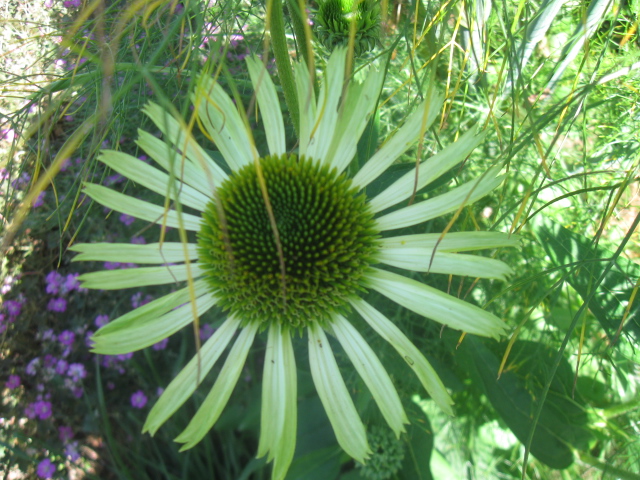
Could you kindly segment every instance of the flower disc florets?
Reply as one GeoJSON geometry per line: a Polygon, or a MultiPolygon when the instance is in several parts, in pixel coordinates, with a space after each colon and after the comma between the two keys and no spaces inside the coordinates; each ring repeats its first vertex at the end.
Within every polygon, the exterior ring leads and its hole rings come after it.
{"type": "Polygon", "coordinates": [[[203,213],[203,223],[198,235],[199,259],[221,305],[247,322],[260,322],[267,326],[271,321],[297,328],[306,326],[311,322],[328,322],[332,312],[343,310],[349,297],[359,290],[358,282],[372,261],[377,248],[377,234],[373,217],[363,194],[358,194],[347,177],[310,159],[293,155],[266,156],[260,160],[260,173],[254,163],[244,167],[222,184],[203,213]],[[264,179],[265,193],[261,187],[260,176],[264,179]]]}

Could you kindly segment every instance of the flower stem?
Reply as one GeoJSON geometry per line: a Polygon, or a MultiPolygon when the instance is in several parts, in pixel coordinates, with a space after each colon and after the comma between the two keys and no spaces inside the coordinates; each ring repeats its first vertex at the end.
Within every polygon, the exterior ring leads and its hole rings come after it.
{"type": "Polygon", "coordinates": [[[297,136],[299,137],[299,115],[298,102],[291,64],[287,46],[284,24],[282,2],[281,0],[271,0],[267,5],[267,11],[268,25],[271,35],[271,42],[277,68],[278,75],[283,89],[285,100],[297,136]]]}

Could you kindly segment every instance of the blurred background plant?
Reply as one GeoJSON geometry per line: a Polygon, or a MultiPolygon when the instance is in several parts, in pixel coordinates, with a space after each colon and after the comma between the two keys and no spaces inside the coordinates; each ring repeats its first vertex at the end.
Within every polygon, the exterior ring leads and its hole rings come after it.
{"type": "MultiPolygon", "coordinates": [[[[0,87],[0,221],[2,236],[0,386],[3,392],[0,425],[0,467],[5,478],[268,478],[263,459],[255,460],[259,422],[262,351],[256,349],[224,415],[201,444],[182,454],[173,441],[204,398],[200,390],[153,438],[140,433],[147,409],[195,351],[193,328],[132,356],[99,356],[89,353],[89,335],[112,318],[167,292],[148,288],[125,295],[82,291],[76,275],[100,268],[128,268],[132,265],[83,265],[72,263],[68,247],[77,242],[152,242],[161,232],[127,216],[104,210],[82,196],[82,182],[90,180],[141,196],[149,194],[94,160],[101,147],[121,150],[147,161],[134,144],[138,127],[160,134],[139,110],[151,99],[190,119],[189,95],[194,75],[206,68],[244,106],[254,105],[244,58],[251,53],[263,57],[274,77],[283,67],[272,60],[269,11],[283,10],[287,52],[321,68],[331,48],[342,43],[351,49],[354,74],[373,61],[387,71],[379,108],[358,148],[360,161],[404,120],[432,83],[447,96],[442,115],[417,149],[410,152],[367,192],[377,192],[406,172],[416,161],[438,151],[478,124],[487,131],[486,139],[463,164],[417,195],[445,191],[496,164],[504,165],[509,178],[498,191],[462,211],[450,230],[494,230],[519,234],[521,249],[492,252],[517,271],[508,284],[417,274],[424,281],[494,311],[512,327],[512,336],[501,343],[456,335],[374,296],[368,299],[398,323],[433,363],[457,402],[454,419],[442,414],[406,374],[404,365],[380,338],[367,339],[389,367],[413,423],[399,441],[389,434],[356,375],[344,375],[367,425],[374,454],[367,466],[356,465],[340,451],[312,385],[304,355],[298,355],[300,414],[296,455],[288,479],[423,478],[640,478],[638,362],[640,246],[636,231],[640,213],[639,160],[640,102],[638,4],[620,0],[515,2],[467,1],[285,1],[173,1],[147,2],[56,0],[25,2],[5,0],[0,4],[2,25],[0,87]]],[[[224,316],[215,310],[200,320],[200,338],[208,338],[224,316]]],[[[447,229],[451,217],[421,225],[421,232],[447,229]]],[[[194,127],[195,136],[215,158],[215,147],[194,127]]],[[[288,146],[295,147],[295,125],[288,122],[288,146]]],[[[249,122],[259,128],[258,117],[250,110],[249,122]]],[[[255,128],[257,145],[266,143],[255,128]]]]}

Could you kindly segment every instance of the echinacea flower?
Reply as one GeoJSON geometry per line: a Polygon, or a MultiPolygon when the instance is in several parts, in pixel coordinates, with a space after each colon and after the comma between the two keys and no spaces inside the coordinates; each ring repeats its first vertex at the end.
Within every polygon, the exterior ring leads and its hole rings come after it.
{"type": "Polygon", "coordinates": [[[489,312],[380,265],[413,271],[504,279],[512,270],[499,260],[458,253],[516,244],[506,234],[472,232],[392,236],[389,232],[453,212],[487,194],[502,181],[497,168],[442,195],[385,213],[464,159],[483,138],[470,132],[370,199],[364,189],[415,143],[439,112],[443,98],[432,93],[353,177],[346,172],[356,153],[357,144],[375,108],[385,74],[371,67],[363,83],[344,83],[346,49],[337,49],[330,57],[317,101],[306,65],[294,65],[300,108],[300,133],[298,153],[286,153],[283,119],[274,85],[259,60],[246,59],[264,124],[269,154],[260,156],[243,116],[220,85],[206,75],[200,76],[192,98],[199,123],[218,148],[231,170],[229,175],[199,146],[184,123],[151,102],[144,110],[165,136],[166,143],[141,130],[137,144],[169,174],[118,151],[103,151],[100,161],[134,182],[201,214],[195,215],[179,208],[167,208],[89,183],[85,193],[106,207],[136,218],[197,234],[196,243],[110,244],[81,244],[72,248],[81,253],[74,259],[157,265],[91,273],[80,276],[84,287],[109,290],[185,282],[187,286],[139,307],[102,327],[93,337],[96,354],[116,355],[149,347],[178,331],[216,305],[229,315],[165,391],[150,412],[143,429],[153,434],[190,397],[230,343],[234,343],[211,390],[185,430],[176,439],[186,450],[200,441],[219,418],[239,378],[256,334],[268,330],[263,374],[261,428],[257,455],[273,460],[273,479],[283,479],[294,456],[297,420],[296,367],[292,342],[293,334],[306,332],[312,378],[340,446],[358,462],[365,462],[370,452],[366,432],[336,363],[327,333],[337,339],[363,380],[397,438],[408,421],[397,392],[379,358],[347,317],[355,311],[403,357],[434,401],[450,415],[452,401],[433,367],[400,329],[359,295],[372,289],[407,309],[458,330],[496,338],[504,333],[504,323],[489,312]]]}

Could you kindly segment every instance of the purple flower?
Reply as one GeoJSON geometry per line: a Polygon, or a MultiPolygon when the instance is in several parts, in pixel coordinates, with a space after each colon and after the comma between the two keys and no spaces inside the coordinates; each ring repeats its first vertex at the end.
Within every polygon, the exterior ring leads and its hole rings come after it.
{"type": "Polygon", "coordinates": [[[79,363],[70,364],[68,369],[67,374],[74,382],[78,382],[81,379],[85,378],[87,373],[85,368],[83,364],[79,363]]]}
{"type": "Polygon", "coordinates": [[[95,320],[94,323],[98,328],[100,328],[107,324],[109,322],[109,318],[108,316],[103,314],[104,315],[98,315],[95,320]]]}
{"type": "Polygon", "coordinates": [[[9,379],[8,380],[5,384],[6,388],[10,389],[11,390],[18,388],[21,384],[21,380],[19,376],[17,375],[11,374],[13,375],[9,375],[9,379]]]}
{"type": "Polygon", "coordinates": [[[126,214],[121,214],[119,218],[120,222],[127,226],[129,226],[134,223],[135,219],[136,218],[126,214]]]}
{"type": "Polygon", "coordinates": [[[134,244],[146,244],[146,241],[144,237],[142,236],[135,236],[131,238],[131,243],[134,244]]]}
{"type": "Polygon", "coordinates": [[[78,279],[79,273],[73,273],[67,275],[63,282],[61,286],[61,290],[63,294],[65,294],[75,290],[79,290],[80,286],[78,279]]]}
{"type": "Polygon", "coordinates": [[[9,300],[4,302],[5,308],[10,317],[16,317],[20,315],[21,311],[22,305],[19,301],[13,300],[9,300]]]}
{"type": "Polygon", "coordinates": [[[31,177],[29,173],[25,172],[23,172],[17,179],[12,182],[12,185],[14,189],[20,190],[24,189],[29,183],[31,181],[31,177]]]}
{"type": "Polygon", "coordinates": [[[29,375],[33,376],[37,374],[37,369],[41,363],[41,359],[38,357],[36,357],[30,361],[27,365],[25,372],[29,375]]]}
{"type": "Polygon", "coordinates": [[[133,352],[128,352],[130,353],[123,354],[119,354],[115,356],[117,360],[121,361],[125,361],[130,359],[133,355],[133,352]]]}
{"type": "Polygon", "coordinates": [[[8,128],[0,130],[0,140],[6,140],[11,143],[14,139],[16,135],[15,131],[11,128],[8,128]]]}
{"type": "Polygon", "coordinates": [[[64,298],[59,297],[59,298],[51,298],[47,306],[47,310],[61,313],[65,311],[67,306],[67,302],[64,298]]]}
{"type": "Polygon", "coordinates": [[[144,305],[148,303],[154,299],[151,295],[146,295],[143,300],[142,294],[143,296],[142,292],[138,292],[131,297],[131,302],[132,306],[134,309],[144,305]]]}
{"type": "Polygon", "coordinates": [[[45,368],[50,368],[54,367],[57,363],[57,359],[52,355],[51,354],[47,354],[44,358],[43,364],[45,368]]]}
{"type": "Polygon", "coordinates": [[[73,438],[74,434],[72,428],[69,426],[61,426],[58,428],[59,434],[59,439],[65,444],[73,438]]]}
{"type": "Polygon", "coordinates": [[[145,406],[147,402],[147,398],[145,394],[140,390],[136,392],[131,396],[131,405],[135,408],[141,409],[145,406]]]}
{"type": "Polygon", "coordinates": [[[66,8],[77,8],[81,6],[82,2],[81,0],[66,0],[63,2],[63,6],[66,8]]]}
{"type": "Polygon", "coordinates": [[[45,341],[55,341],[57,338],[53,330],[54,329],[46,329],[39,335],[41,340],[44,342],[45,341]]]}
{"type": "Polygon", "coordinates": [[[32,419],[36,418],[35,405],[35,403],[30,403],[32,404],[28,404],[25,408],[24,413],[27,418],[32,419]]]}
{"type": "Polygon", "coordinates": [[[105,270],[114,270],[119,268],[120,267],[120,263],[118,262],[105,262],[103,266],[105,270]]]}
{"type": "Polygon", "coordinates": [[[45,190],[39,193],[37,197],[34,201],[32,205],[33,208],[38,208],[44,205],[44,201],[46,194],[45,190]]]}
{"type": "Polygon", "coordinates": [[[215,329],[209,324],[205,324],[200,327],[200,329],[199,333],[201,341],[205,341],[211,337],[215,331],[215,329]]]}
{"type": "Polygon", "coordinates": [[[105,186],[109,186],[114,185],[114,184],[123,182],[125,178],[121,175],[119,174],[115,174],[110,176],[106,177],[103,183],[105,186]]]}
{"type": "Polygon", "coordinates": [[[152,346],[153,349],[157,351],[163,350],[166,348],[169,338],[168,340],[168,337],[158,342],[152,346]]]}
{"type": "Polygon", "coordinates": [[[69,365],[67,361],[63,359],[60,359],[57,363],[55,369],[56,373],[59,375],[63,375],[67,372],[68,368],[69,365]]]}
{"type": "Polygon", "coordinates": [[[63,281],[63,276],[56,271],[52,271],[47,274],[45,278],[46,286],[46,293],[54,295],[58,294],[63,281]]]}
{"type": "Polygon", "coordinates": [[[47,401],[39,400],[33,404],[34,410],[36,415],[42,420],[48,419],[52,414],[52,407],[51,403],[47,401]]]}
{"type": "Polygon", "coordinates": [[[75,335],[72,331],[66,330],[64,331],[58,335],[58,340],[61,344],[66,346],[70,346],[74,343],[75,339],[75,335]]]}
{"type": "Polygon", "coordinates": [[[37,473],[38,477],[45,479],[52,478],[56,470],[56,466],[52,463],[50,459],[46,458],[39,463],[37,469],[37,473]]]}
{"type": "Polygon", "coordinates": [[[45,0],[45,2],[44,4],[45,8],[51,8],[53,5],[53,0],[45,0]]]}
{"type": "Polygon", "coordinates": [[[75,442],[71,442],[65,446],[64,450],[65,454],[69,459],[72,463],[76,461],[81,457],[78,451],[78,443],[76,440],[75,442]]]}

